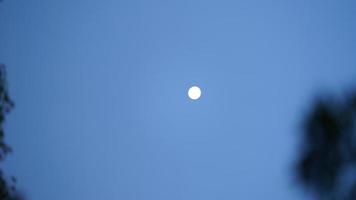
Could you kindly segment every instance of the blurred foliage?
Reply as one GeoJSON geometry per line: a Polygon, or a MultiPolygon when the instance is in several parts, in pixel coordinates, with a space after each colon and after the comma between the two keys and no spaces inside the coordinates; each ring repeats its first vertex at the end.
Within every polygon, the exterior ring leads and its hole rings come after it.
{"type": "Polygon", "coordinates": [[[352,200],[356,199],[356,92],[341,100],[325,99],[321,99],[313,106],[311,111],[306,117],[304,124],[304,134],[301,154],[297,166],[297,174],[300,181],[305,188],[310,190],[316,194],[318,199],[323,200],[352,200]]]}
{"type": "MultiPolygon", "coordinates": [[[[6,75],[5,66],[2,64],[0,64],[0,162],[3,162],[7,154],[8,154],[13,150],[5,143],[4,138],[4,131],[3,126],[6,116],[11,110],[14,106],[14,104],[10,98],[8,92],[7,88],[6,75]]],[[[0,200],[18,200],[22,199],[20,194],[16,191],[16,189],[14,185],[16,183],[16,179],[13,177],[10,178],[10,180],[6,179],[2,170],[0,170],[0,200]]]]}

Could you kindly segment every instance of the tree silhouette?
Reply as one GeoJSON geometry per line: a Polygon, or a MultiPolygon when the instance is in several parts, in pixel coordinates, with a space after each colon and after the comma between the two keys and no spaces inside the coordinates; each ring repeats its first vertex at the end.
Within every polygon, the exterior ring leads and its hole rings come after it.
{"type": "Polygon", "coordinates": [[[316,194],[318,199],[323,200],[349,200],[356,199],[356,92],[342,100],[321,99],[314,105],[310,113],[308,114],[304,123],[304,135],[301,154],[297,166],[297,174],[300,181],[304,187],[311,190],[316,194]]]}
{"type": "MultiPolygon", "coordinates": [[[[0,162],[3,162],[7,154],[8,154],[13,150],[5,143],[4,138],[4,133],[3,124],[5,120],[6,116],[11,110],[13,108],[14,104],[10,98],[8,92],[7,87],[5,67],[3,64],[0,64],[0,162]]],[[[10,184],[9,185],[9,180],[6,179],[2,170],[0,168],[0,200],[17,200],[22,199],[16,189],[14,185],[16,182],[16,180],[13,176],[10,180],[10,184]]]]}

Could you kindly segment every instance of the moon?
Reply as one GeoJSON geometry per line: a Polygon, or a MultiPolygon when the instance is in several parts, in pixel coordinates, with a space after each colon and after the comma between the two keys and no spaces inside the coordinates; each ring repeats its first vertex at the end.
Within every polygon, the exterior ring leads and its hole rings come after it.
{"type": "Polygon", "coordinates": [[[201,89],[197,86],[193,86],[189,88],[188,93],[189,98],[193,100],[198,100],[201,96],[201,89]]]}

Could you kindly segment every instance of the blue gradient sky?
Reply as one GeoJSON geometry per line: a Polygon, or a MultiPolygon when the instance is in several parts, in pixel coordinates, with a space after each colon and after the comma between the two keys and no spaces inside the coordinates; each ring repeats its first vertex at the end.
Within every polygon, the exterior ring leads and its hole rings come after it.
{"type": "Polygon", "coordinates": [[[235,199],[254,200],[267,199],[282,200],[303,198],[293,180],[291,169],[297,153],[298,123],[314,97],[323,90],[341,94],[356,82],[356,1],[332,0],[277,0],[273,1],[251,0],[182,0],[172,1],[154,0],[150,1],[138,0],[123,1],[65,0],[5,0],[0,5],[0,61],[7,65],[11,94],[16,103],[16,108],[9,117],[6,125],[7,141],[16,150],[6,161],[6,171],[19,179],[18,185],[32,200],[110,200],[228,200],[235,199]],[[187,88],[194,84],[201,86],[203,94],[199,101],[192,102],[186,97],[187,88]]]}

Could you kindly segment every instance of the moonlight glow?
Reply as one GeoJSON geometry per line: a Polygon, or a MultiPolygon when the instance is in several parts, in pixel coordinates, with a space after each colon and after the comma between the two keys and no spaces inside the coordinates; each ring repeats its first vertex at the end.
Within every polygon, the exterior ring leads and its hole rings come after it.
{"type": "Polygon", "coordinates": [[[188,91],[188,95],[190,99],[195,100],[199,99],[201,96],[201,89],[197,86],[194,86],[190,87],[188,91]]]}

